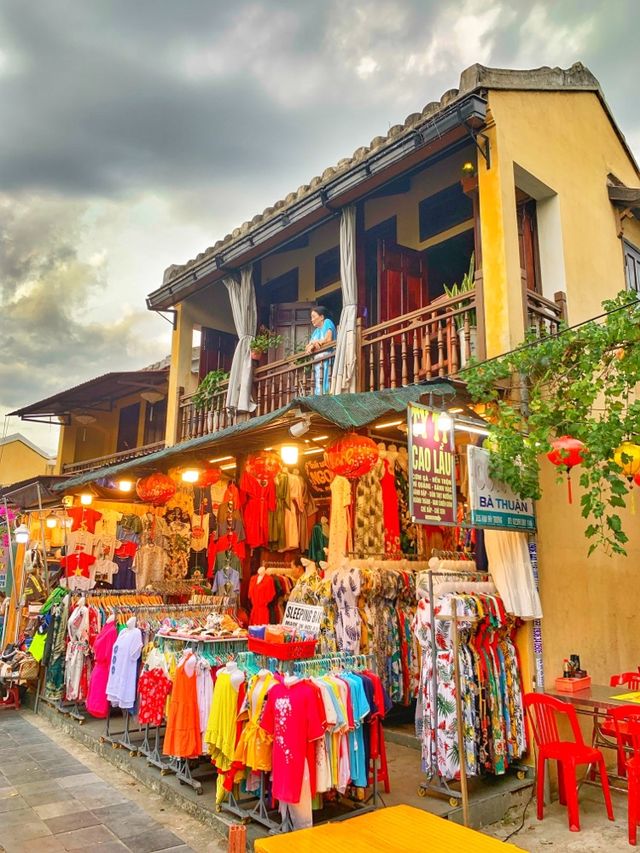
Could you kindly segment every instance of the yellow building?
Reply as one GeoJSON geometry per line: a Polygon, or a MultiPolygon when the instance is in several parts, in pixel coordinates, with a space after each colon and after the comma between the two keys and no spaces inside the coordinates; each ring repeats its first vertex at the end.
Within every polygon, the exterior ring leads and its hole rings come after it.
{"type": "MultiPolygon", "coordinates": [[[[229,370],[237,339],[225,276],[239,279],[251,269],[258,318],[285,338],[253,371],[254,415],[272,411],[294,398],[315,392],[313,369],[300,364],[299,345],[309,338],[309,308],[316,302],[327,307],[337,324],[346,303],[343,276],[352,256],[356,281],[355,375],[351,390],[367,391],[410,384],[428,378],[455,374],[471,352],[490,358],[517,346],[529,328],[552,333],[563,319],[574,324],[599,314],[601,302],[627,287],[640,288],[640,176],[636,162],[609,109],[597,79],[580,62],[567,69],[505,70],[473,65],[462,73],[459,85],[405,120],[246,222],[185,265],[169,267],[162,285],[147,298],[150,309],[175,311],[166,436],[168,445],[214,432],[248,415],[228,409],[226,384],[222,384],[203,413],[191,399],[198,381],[190,363],[194,329],[201,331],[200,379],[215,368],[229,370]],[[461,282],[474,254],[475,272],[462,298],[448,299],[445,288],[461,282]],[[353,237],[350,244],[341,232],[352,210],[353,237]]],[[[633,526],[628,559],[587,556],[578,501],[570,507],[545,468],[545,497],[538,508],[541,591],[544,609],[544,658],[547,681],[560,672],[563,657],[577,651],[597,682],[640,663],[633,622],[640,605],[640,593],[634,579],[640,541],[633,526]]]]}
{"type": "Polygon", "coordinates": [[[56,459],[50,457],[26,437],[19,433],[14,433],[0,440],[0,486],[6,486],[24,480],[39,476],[53,473],[56,459]]]}

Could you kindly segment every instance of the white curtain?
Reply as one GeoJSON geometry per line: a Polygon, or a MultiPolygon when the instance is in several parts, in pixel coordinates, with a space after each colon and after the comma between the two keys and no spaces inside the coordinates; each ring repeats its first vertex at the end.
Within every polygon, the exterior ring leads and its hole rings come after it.
{"type": "Polygon", "coordinates": [[[356,392],[356,329],[357,307],[356,248],[355,244],[356,222],[356,209],[353,205],[342,209],[340,228],[340,262],[343,303],[337,335],[336,349],[331,382],[331,394],[356,392]]]}
{"type": "Polygon", "coordinates": [[[253,369],[250,348],[250,343],[255,334],[257,325],[257,311],[255,293],[252,277],[252,265],[240,269],[240,282],[229,276],[224,278],[223,281],[228,291],[236,330],[239,340],[235,350],[231,367],[226,404],[227,408],[239,412],[254,412],[256,405],[252,398],[253,369]]]}
{"type": "Polygon", "coordinates": [[[502,598],[507,612],[527,620],[542,618],[542,607],[533,574],[526,533],[485,529],[484,540],[491,575],[502,598]]]}

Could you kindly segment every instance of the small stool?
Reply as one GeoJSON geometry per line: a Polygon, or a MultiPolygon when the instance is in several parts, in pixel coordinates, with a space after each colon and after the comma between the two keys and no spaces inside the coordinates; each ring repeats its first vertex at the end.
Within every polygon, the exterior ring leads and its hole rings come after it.
{"type": "Polygon", "coordinates": [[[8,689],[8,693],[7,698],[0,703],[0,710],[20,709],[21,705],[19,688],[18,684],[12,684],[8,689]]]}

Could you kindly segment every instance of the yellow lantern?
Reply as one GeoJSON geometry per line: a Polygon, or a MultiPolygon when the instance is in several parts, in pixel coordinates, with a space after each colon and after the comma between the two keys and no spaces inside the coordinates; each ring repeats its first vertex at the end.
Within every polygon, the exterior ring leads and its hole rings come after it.
{"type": "Polygon", "coordinates": [[[620,467],[630,486],[631,492],[631,511],[635,515],[635,503],[634,494],[632,489],[634,477],[640,472],[640,446],[630,441],[623,441],[614,452],[614,461],[620,467]]]}

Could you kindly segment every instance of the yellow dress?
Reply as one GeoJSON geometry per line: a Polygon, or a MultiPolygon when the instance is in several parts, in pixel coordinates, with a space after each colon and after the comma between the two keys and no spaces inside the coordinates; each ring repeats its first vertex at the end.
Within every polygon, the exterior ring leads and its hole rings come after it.
{"type": "Polygon", "coordinates": [[[334,478],[331,484],[331,499],[328,562],[330,568],[336,568],[340,563],[346,552],[350,550],[351,531],[349,521],[348,511],[351,504],[351,483],[345,478],[339,475],[334,478]]]}
{"type": "Polygon", "coordinates": [[[247,691],[248,721],[242,732],[234,757],[234,761],[254,770],[270,771],[272,767],[272,736],[260,727],[259,721],[266,698],[267,693],[271,686],[277,682],[274,675],[270,672],[263,676],[255,676],[251,681],[247,691]]]}
{"type": "MultiPolygon", "coordinates": [[[[214,764],[221,771],[227,771],[231,766],[235,751],[235,745],[238,693],[231,682],[231,673],[222,671],[217,676],[211,707],[204,738],[214,764]]],[[[216,797],[216,802],[221,802],[225,794],[223,786],[224,776],[220,773],[218,779],[216,797]]]]}

